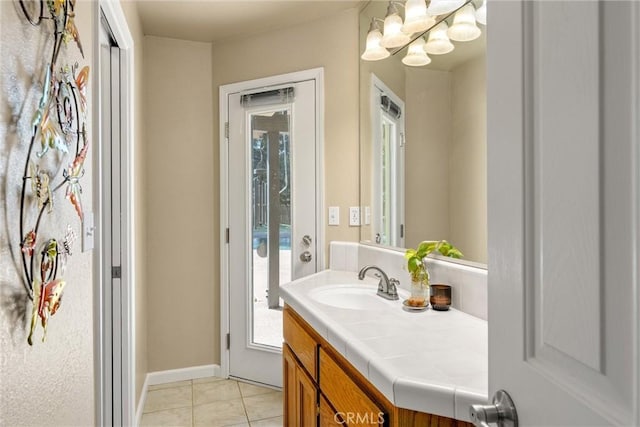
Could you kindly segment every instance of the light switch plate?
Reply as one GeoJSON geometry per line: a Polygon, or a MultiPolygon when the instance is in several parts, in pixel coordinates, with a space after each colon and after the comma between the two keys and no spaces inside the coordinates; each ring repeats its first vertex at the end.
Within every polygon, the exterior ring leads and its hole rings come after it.
{"type": "Polygon", "coordinates": [[[329,207],[329,214],[328,225],[332,226],[336,226],[339,225],[339,207],[329,207]]]}
{"type": "Polygon", "coordinates": [[[360,224],[360,208],[358,207],[350,207],[349,210],[349,225],[352,226],[359,226],[360,224]]]}
{"type": "Polygon", "coordinates": [[[93,212],[85,212],[82,223],[82,252],[91,251],[94,247],[94,234],[95,230],[94,223],[94,216],[93,212]]]}

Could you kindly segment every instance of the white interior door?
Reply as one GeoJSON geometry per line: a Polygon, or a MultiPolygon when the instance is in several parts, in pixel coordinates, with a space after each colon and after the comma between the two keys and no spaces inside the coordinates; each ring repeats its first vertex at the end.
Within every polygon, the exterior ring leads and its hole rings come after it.
{"type": "Polygon", "coordinates": [[[277,386],[282,384],[281,352],[282,342],[282,305],[279,296],[279,286],[317,271],[316,176],[316,80],[310,80],[228,94],[228,169],[229,203],[228,207],[229,229],[229,375],[235,377],[277,386]]]}
{"type": "Polygon", "coordinates": [[[489,344],[490,395],[502,388],[513,397],[521,426],[574,425],[640,425],[639,284],[639,169],[640,3],[628,1],[490,1],[488,44],[489,344]]]}
{"type": "Polygon", "coordinates": [[[123,388],[122,379],[122,339],[121,289],[122,283],[121,274],[113,274],[112,266],[121,266],[121,206],[120,111],[120,53],[104,17],[101,17],[100,34],[100,142],[103,177],[102,181],[103,191],[102,211],[103,239],[102,245],[106,258],[103,281],[102,298],[103,303],[102,338],[103,373],[104,389],[102,395],[103,416],[108,423],[117,426],[123,425],[123,406],[120,397],[123,388]]]}

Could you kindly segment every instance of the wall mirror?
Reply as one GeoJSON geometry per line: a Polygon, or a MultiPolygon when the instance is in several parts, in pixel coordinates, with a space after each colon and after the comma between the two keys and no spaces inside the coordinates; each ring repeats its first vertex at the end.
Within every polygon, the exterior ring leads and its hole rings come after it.
{"type": "MultiPolygon", "coordinates": [[[[483,264],[487,262],[486,135],[486,27],[478,25],[483,33],[475,40],[464,42],[453,41],[454,51],[440,55],[430,55],[431,63],[425,66],[407,66],[402,61],[408,49],[403,49],[382,60],[374,61],[360,60],[360,114],[361,242],[369,244],[377,244],[401,248],[417,246],[421,241],[446,239],[463,252],[463,260],[483,264]]],[[[389,2],[371,1],[360,12],[360,55],[364,52],[372,18],[385,19],[389,2]]],[[[405,15],[399,4],[400,16],[405,15]]]]}

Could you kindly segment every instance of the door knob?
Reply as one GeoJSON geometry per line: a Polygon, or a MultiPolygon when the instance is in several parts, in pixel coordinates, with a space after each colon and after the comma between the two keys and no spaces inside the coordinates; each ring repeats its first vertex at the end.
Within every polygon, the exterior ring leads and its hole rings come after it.
{"type": "Polygon", "coordinates": [[[491,405],[470,405],[470,416],[475,426],[480,427],[489,427],[489,423],[495,423],[499,427],[518,427],[518,421],[517,412],[514,404],[507,392],[503,390],[499,390],[495,394],[491,405]]]}
{"type": "Polygon", "coordinates": [[[302,241],[305,246],[308,247],[310,246],[312,242],[312,238],[308,235],[304,235],[302,238],[302,241]]]}
{"type": "Polygon", "coordinates": [[[312,260],[312,256],[310,252],[308,251],[304,251],[300,256],[300,260],[305,263],[307,263],[311,261],[312,260]]]}

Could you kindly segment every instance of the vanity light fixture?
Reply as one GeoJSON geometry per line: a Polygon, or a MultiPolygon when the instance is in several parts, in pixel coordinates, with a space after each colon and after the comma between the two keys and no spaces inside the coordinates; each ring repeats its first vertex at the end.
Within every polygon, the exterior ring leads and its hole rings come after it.
{"type": "Polygon", "coordinates": [[[373,61],[380,60],[396,54],[408,46],[407,53],[402,61],[405,65],[414,66],[423,66],[429,64],[431,60],[427,54],[443,55],[454,50],[454,46],[449,39],[460,42],[473,40],[481,35],[481,31],[476,24],[476,15],[481,23],[486,22],[486,0],[430,0],[428,8],[426,0],[407,0],[404,4],[397,0],[391,0],[388,5],[386,16],[384,20],[384,29],[381,33],[379,22],[383,20],[373,17],[367,37],[365,51],[361,56],[362,60],[373,61]],[[403,6],[405,10],[404,25],[397,6],[403,6]],[[481,4],[477,12],[473,4],[481,4]],[[424,37],[428,34],[426,44],[424,37]],[[452,22],[450,26],[446,22],[452,22]]]}
{"type": "Polygon", "coordinates": [[[477,27],[476,23],[475,10],[472,4],[467,4],[457,11],[454,17],[453,23],[449,28],[447,33],[450,39],[462,42],[474,40],[481,35],[481,30],[477,27]]]}
{"type": "Polygon", "coordinates": [[[406,56],[401,60],[405,65],[412,66],[421,66],[428,65],[431,61],[427,54],[425,50],[425,41],[423,37],[419,37],[413,42],[409,45],[408,50],[406,56]]]}
{"type": "Polygon", "coordinates": [[[434,54],[439,55],[448,53],[454,50],[454,46],[451,42],[447,34],[448,26],[446,22],[441,22],[435,27],[430,31],[427,43],[426,42],[425,48],[426,52],[430,54],[434,54]]]}
{"type": "Polygon", "coordinates": [[[431,0],[428,10],[428,13],[434,16],[447,14],[452,12],[461,7],[465,2],[465,0],[431,0]]]}
{"type": "Polygon", "coordinates": [[[483,25],[486,25],[487,20],[486,22],[487,16],[486,18],[487,6],[487,0],[483,0],[481,5],[476,11],[475,17],[477,22],[483,25]]]}
{"type": "Polygon", "coordinates": [[[373,18],[371,22],[366,42],[366,48],[361,57],[363,60],[372,61],[384,59],[390,56],[389,51],[380,45],[381,40],[383,36],[380,27],[379,22],[383,22],[377,18],[373,18]]]}
{"type": "Polygon", "coordinates": [[[384,20],[384,29],[383,36],[380,42],[380,45],[385,48],[397,48],[405,45],[409,43],[411,39],[409,34],[406,34],[402,31],[403,27],[403,22],[398,10],[397,6],[402,4],[395,1],[390,1],[387,10],[386,16],[384,20]]]}
{"type": "Polygon", "coordinates": [[[427,13],[427,8],[425,0],[408,0],[405,4],[405,19],[402,31],[407,34],[411,34],[424,31],[433,26],[436,22],[434,17],[427,13]]]}

